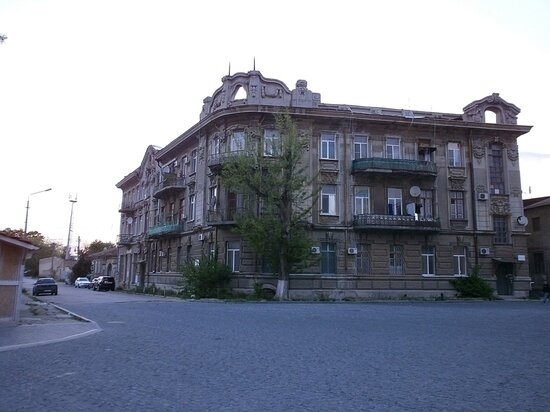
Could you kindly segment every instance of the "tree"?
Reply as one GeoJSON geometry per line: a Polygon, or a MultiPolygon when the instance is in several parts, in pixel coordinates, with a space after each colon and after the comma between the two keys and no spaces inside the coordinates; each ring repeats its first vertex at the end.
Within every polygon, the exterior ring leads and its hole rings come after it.
{"type": "MultiPolygon", "coordinates": [[[[230,157],[224,165],[221,173],[222,181],[230,189],[242,195],[250,203],[247,211],[237,216],[237,231],[266,262],[273,271],[278,274],[277,291],[275,297],[279,299],[288,299],[289,275],[292,271],[299,269],[306,261],[310,252],[311,243],[307,235],[306,219],[311,213],[312,202],[316,195],[310,188],[312,181],[307,172],[307,163],[303,163],[304,153],[308,146],[308,139],[300,135],[297,125],[289,114],[275,114],[276,134],[262,145],[251,145],[246,155],[230,157]]],[[[250,140],[257,136],[255,129],[250,129],[247,134],[250,140]]]]}
{"type": "Polygon", "coordinates": [[[109,242],[105,242],[98,240],[94,240],[91,244],[86,247],[84,247],[79,256],[77,261],[72,268],[71,281],[74,282],[77,277],[87,276],[91,273],[92,267],[92,262],[91,255],[104,251],[106,249],[116,247],[113,243],[109,242]]]}

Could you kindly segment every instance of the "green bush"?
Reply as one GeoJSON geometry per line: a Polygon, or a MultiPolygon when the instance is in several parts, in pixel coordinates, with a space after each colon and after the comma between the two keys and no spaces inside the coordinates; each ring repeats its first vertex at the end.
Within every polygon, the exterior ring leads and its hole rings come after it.
{"type": "Polygon", "coordinates": [[[228,292],[227,288],[231,275],[229,267],[213,259],[203,257],[197,263],[190,262],[183,267],[182,275],[183,279],[183,286],[182,295],[189,297],[200,298],[223,298],[227,296],[228,292]]]}
{"type": "Polygon", "coordinates": [[[474,268],[470,276],[454,279],[450,281],[453,286],[458,293],[458,297],[463,298],[474,298],[493,299],[493,290],[486,280],[480,276],[478,268],[474,268]]]}

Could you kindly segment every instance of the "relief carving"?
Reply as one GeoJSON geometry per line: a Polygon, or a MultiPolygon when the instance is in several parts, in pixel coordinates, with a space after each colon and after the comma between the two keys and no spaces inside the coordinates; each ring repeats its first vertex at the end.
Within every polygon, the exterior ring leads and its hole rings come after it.
{"type": "Polygon", "coordinates": [[[449,181],[450,190],[457,190],[461,191],[464,190],[464,185],[465,179],[455,178],[450,178],[449,181]]]}
{"type": "Polygon", "coordinates": [[[509,215],[510,213],[510,205],[508,201],[504,199],[493,199],[491,203],[491,210],[493,214],[498,215],[509,215]]]}
{"type": "Polygon", "coordinates": [[[518,155],[518,148],[519,147],[515,146],[507,149],[507,155],[509,160],[513,161],[517,161],[519,156],[518,155]]]}
{"type": "Polygon", "coordinates": [[[476,141],[473,148],[473,153],[475,158],[480,159],[484,158],[485,156],[485,147],[478,141],[476,141]]]}

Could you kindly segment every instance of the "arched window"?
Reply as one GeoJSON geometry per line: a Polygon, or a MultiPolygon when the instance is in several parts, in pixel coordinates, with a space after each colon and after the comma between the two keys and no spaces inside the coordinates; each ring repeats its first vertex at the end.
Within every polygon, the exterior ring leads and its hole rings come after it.
{"type": "Polygon", "coordinates": [[[246,100],[247,98],[247,94],[245,89],[241,86],[237,86],[237,88],[235,92],[233,100],[246,100]]]}
{"type": "Polygon", "coordinates": [[[497,124],[497,113],[491,110],[486,110],[484,114],[485,123],[497,124]]]}

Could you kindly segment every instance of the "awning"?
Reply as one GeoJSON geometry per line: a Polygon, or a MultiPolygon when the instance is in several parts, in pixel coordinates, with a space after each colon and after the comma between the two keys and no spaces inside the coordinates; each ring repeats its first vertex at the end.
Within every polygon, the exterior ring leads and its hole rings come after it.
{"type": "Polygon", "coordinates": [[[517,260],[513,258],[492,258],[492,260],[496,263],[517,263],[517,260]]]}

